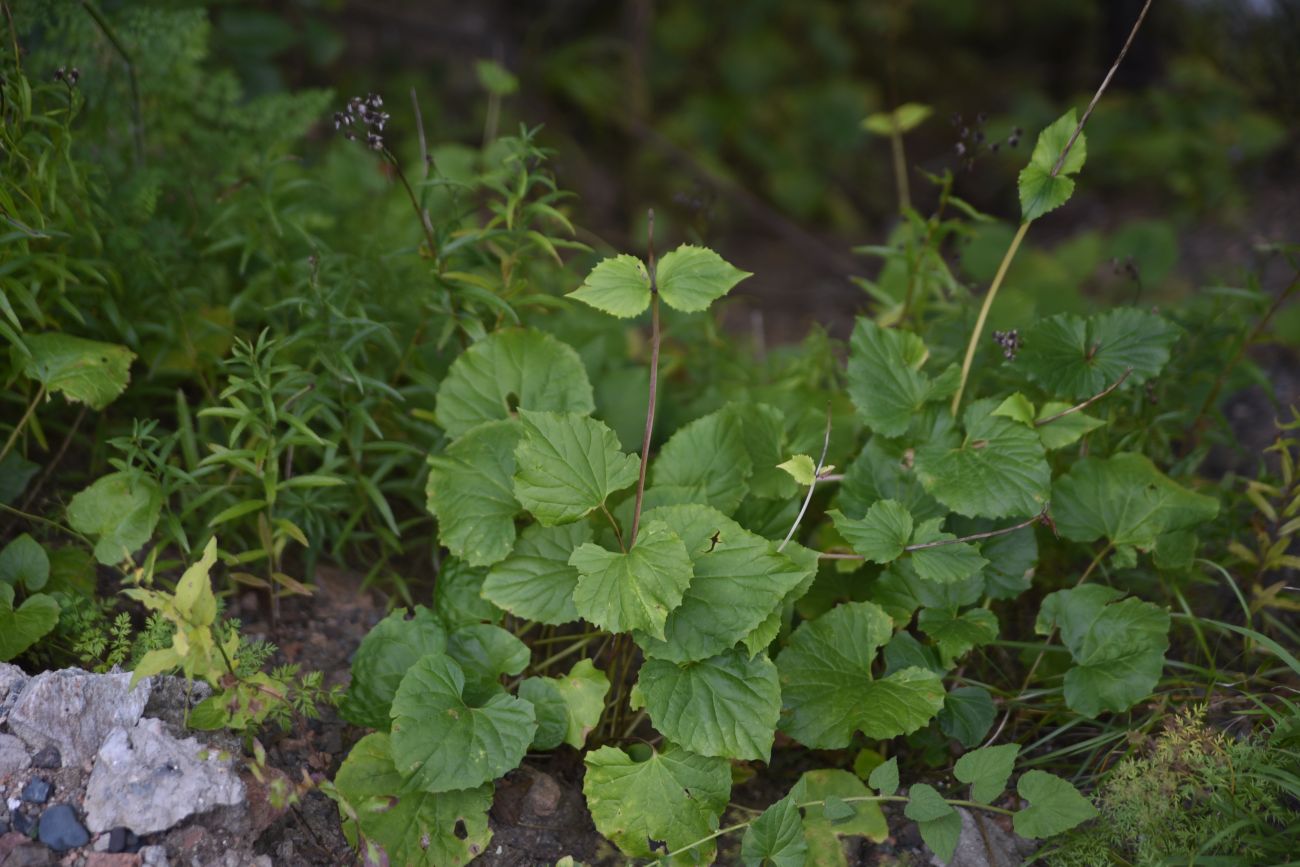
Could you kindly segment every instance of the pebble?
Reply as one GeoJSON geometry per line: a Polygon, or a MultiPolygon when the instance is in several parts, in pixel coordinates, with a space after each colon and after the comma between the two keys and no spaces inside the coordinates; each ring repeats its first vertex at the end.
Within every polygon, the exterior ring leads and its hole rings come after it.
{"type": "Polygon", "coordinates": [[[42,769],[59,769],[62,765],[62,757],[58,748],[52,745],[47,745],[36,752],[32,757],[32,765],[37,768],[42,769]]]}
{"type": "Polygon", "coordinates": [[[108,836],[108,843],[106,851],[110,853],[135,852],[140,848],[137,835],[127,828],[118,826],[110,830],[108,836]]]}
{"type": "Polygon", "coordinates": [[[39,840],[52,849],[60,852],[86,845],[90,839],[90,835],[78,818],[74,809],[69,804],[56,804],[46,809],[41,817],[39,827],[39,840]]]}
{"type": "Polygon", "coordinates": [[[170,862],[166,854],[166,849],[162,846],[153,845],[141,848],[139,852],[143,863],[149,867],[170,867],[170,862]]]}
{"type": "Polygon", "coordinates": [[[52,784],[46,779],[37,777],[33,779],[22,789],[21,798],[29,803],[36,804],[44,804],[49,798],[52,792],[52,784]]]}
{"type": "Polygon", "coordinates": [[[30,835],[37,825],[36,821],[20,810],[11,809],[10,818],[13,830],[22,834],[30,835]]]}

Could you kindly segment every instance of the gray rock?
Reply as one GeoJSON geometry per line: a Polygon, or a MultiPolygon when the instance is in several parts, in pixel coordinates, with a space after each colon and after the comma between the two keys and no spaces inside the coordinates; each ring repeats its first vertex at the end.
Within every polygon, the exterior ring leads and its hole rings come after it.
{"type": "Polygon", "coordinates": [[[213,690],[206,682],[200,681],[187,682],[184,678],[173,676],[156,676],[150,679],[151,687],[151,694],[144,711],[145,716],[163,720],[176,732],[184,732],[187,712],[203,700],[212,695],[213,690]]]}
{"type": "Polygon", "coordinates": [[[170,863],[166,853],[166,848],[155,845],[142,847],[138,853],[141,857],[142,862],[145,867],[170,867],[170,863]]]}
{"type": "Polygon", "coordinates": [[[29,678],[19,667],[6,663],[0,663],[0,723],[4,722],[23,689],[29,678]]]}
{"type": "Polygon", "coordinates": [[[931,854],[930,864],[936,867],[1016,867],[1024,863],[1025,856],[1035,848],[1033,843],[1006,831],[986,814],[975,815],[972,811],[957,806],[962,822],[962,827],[952,859],[946,862],[931,854]]]}
{"type": "Polygon", "coordinates": [[[147,680],[129,690],[131,674],[90,674],[77,668],[39,674],[27,684],[9,715],[8,724],[11,731],[34,749],[53,746],[60,750],[63,767],[78,766],[93,759],[104,740],[114,728],[131,728],[139,719],[151,693],[147,680]]]}
{"type": "Polygon", "coordinates": [[[28,768],[32,763],[26,745],[18,738],[12,735],[0,733],[0,780],[28,768]]]}
{"type": "Polygon", "coordinates": [[[86,845],[91,839],[86,829],[79,820],[73,807],[67,804],[55,804],[44,811],[39,819],[38,837],[40,842],[54,850],[61,852],[86,845]]]}
{"type": "Polygon", "coordinates": [[[123,825],[141,836],[165,830],[191,816],[218,808],[242,805],[245,799],[245,789],[229,758],[224,759],[192,738],[178,740],[166,733],[160,720],[146,718],[130,729],[117,729],[111,732],[100,749],[89,782],[84,803],[88,827],[96,833],[123,825]]]}

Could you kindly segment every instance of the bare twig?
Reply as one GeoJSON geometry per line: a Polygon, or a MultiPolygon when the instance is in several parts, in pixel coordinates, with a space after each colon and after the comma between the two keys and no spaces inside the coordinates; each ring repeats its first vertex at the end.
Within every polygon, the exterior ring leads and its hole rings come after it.
{"type": "Polygon", "coordinates": [[[786,536],[777,549],[779,553],[791,540],[806,512],[810,503],[828,451],[832,422],[832,409],[828,403],[823,448],[815,469],[812,481],[808,487],[808,491],[798,514],[786,536]]]}
{"type": "Polygon", "coordinates": [[[645,482],[647,472],[657,397],[658,366],[660,345],[659,293],[657,288],[656,261],[654,246],[654,212],[651,208],[648,212],[648,226],[647,257],[651,296],[652,329],[651,346],[651,360],[647,411],[633,521],[629,542],[632,547],[636,545],[644,497],[645,482]]]}
{"type": "Polygon", "coordinates": [[[1041,427],[1069,415],[1083,410],[1092,404],[1104,398],[1124,383],[1133,371],[1133,367],[1128,367],[1122,375],[1113,383],[1097,394],[1074,406],[1068,408],[1043,419],[1039,419],[1034,422],[1034,427],[1041,427]]]}

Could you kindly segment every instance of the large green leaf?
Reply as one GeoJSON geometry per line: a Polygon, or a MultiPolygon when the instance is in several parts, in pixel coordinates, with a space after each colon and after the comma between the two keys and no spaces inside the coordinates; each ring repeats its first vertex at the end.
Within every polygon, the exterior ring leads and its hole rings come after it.
{"type": "Polygon", "coordinates": [[[537,524],[531,525],[522,532],[510,556],[492,567],[483,583],[482,594],[487,600],[519,617],[552,625],[560,625],[580,618],[572,597],[580,575],[568,562],[575,549],[592,539],[592,530],[586,522],[546,528],[537,524]]]}
{"type": "Polygon", "coordinates": [[[47,583],[50,571],[50,563],[49,558],[42,546],[27,533],[23,533],[12,540],[0,552],[0,583],[6,583],[12,586],[23,585],[28,592],[40,591],[47,583]]]}
{"type": "Polygon", "coordinates": [[[516,420],[487,422],[466,432],[448,447],[444,454],[432,457],[426,491],[428,508],[438,519],[439,538],[451,553],[471,566],[489,566],[505,558],[513,547],[516,533],[514,520],[521,508],[514,494],[515,449],[522,437],[521,427],[516,420]]]}
{"type": "Polygon", "coordinates": [[[911,567],[921,579],[943,584],[958,582],[977,574],[988,562],[974,544],[955,541],[956,536],[939,530],[943,520],[935,518],[922,524],[916,528],[911,541],[913,545],[941,542],[948,543],[928,548],[917,549],[911,552],[911,567]]]}
{"type": "Polygon", "coordinates": [[[958,780],[971,786],[971,798],[981,803],[990,804],[1004,791],[1020,749],[1019,744],[1007,744],[976,749],[960,757],[954,767],[954,775],[958,780]]]}
{"type": "Polygon", "coordinates": [[[958,614],[956,608],[925,608],[918,617],[918,628],[935,641],[942,655],[946,667],[970,650],[996,640],[998,636],[998,621],[993,612],[987,609],[975,607],[958,614]]]}
{"type": "Polygon", "coordinates": [[[956,386],[951,376],[946,375],[934,380],[920,371],[929,354],[921,339],[913,334],[895,329],[884,329],[866,317],[859,317],[851,338],[848,368],[848,391],[862,421],[875,432],[887,437],[902,436],[925,403],[945,397],[956,386]]]}
{"type": "Polygon", "coordinates": [[[642,313],[649,305],[651,296],[649,276],[645,265],[641,260],[631,255],[623,254],[603,260],[594,267],[583,284],[567,295],[602,311],[621,318],[632,317],[642,313]]]}
{"type": "Polygon", "coordinates": [[[1018,781],[1017,792],[1031,805],[1013,815],[1013,825],[1016,833],[1025,837],[1043,839],[1062,833],[1096,816],[1097,809],[1067,781],[1042,770],[1031,770],[1022,775],[1018,781]]]}
{"type": "Polygon", "coordinates": [[[355,725],[387,731],[391,723],[390,710],[393,699],[406,672],[420,659],[429,655],[441,655],[446,649],[446,634],[440,621],[425,607],[417,606],[409,619],[407,609],[399,608],[380,621],[366,634],[352,659],[350,685],[339,710],[341,716],[355,725]]]}
{"type": "Polygon", "coordinates": [[[584,746],[588,735],[596,726],[603,712],[605,700],[610,685],[605,673],[595,668],[591,659],[583,659],[574,665],[566,676],[560,677],[529,677],[520,684],[519,696],[533,703],[537,713],[538,729],[532,745],[534,749],[548,750],[566,742],[578,750],[584,746]]]}
{"type": "Polygon", "coordinates": [[[535,412],[520,410],[525,433],[515,452],[517,468],[514,480],[514,492],[520,503],[544,525],[549,526],[573,522],[602,506],[609,495],[636,482],[639,474],[638,457],[623,453],[617,437],[605,424],[589,417],[572,413],[535,412]]]}
{"type": "Polygon", "coordinates": [[[1080,542],[1091,542],[1103,537],[1116,546],[1131,546],[1148,551],[1163,533],[1192,529],[1218,515],[1218,503],[1213,498],[1188,491],[1165,476],[1143,455],[1125,452],[1106,459],[1088,457],[1075,462],[1069,472],[1055,480],[1052,498],[1052,514],[1058,532],[1066,538],[1080,542]]]}
{"type": "Polygon", "coordinates": [[[697,312],[705,310],[716,300],[729,292],[738,282],[752,275],[729,264],[716,253],[706,248],[684,245],[663,256],[657,266],[656,273],[659,292],[664,302],[674,309],[684,312],[697,312]]]}
{"type": "Polygon", "coordinates": [[[59,333],[29,335],[23,340],[29,351],[28,356],[13,352],[14,365],[27,378],[42,383],[50,393],[62,393],[69,401],[85,403],[92,409],[102,410],[125,390],[130,378],[130,365],[137,355],[124,346],[88,340],[59,333]]]}
{"type": "Polygon", "coordinates": [[[470,347],[451,366],[438,391],[436,409],[437,421],[451,437],[457,437],[483,422],[508,419],[516,408],[563,412],[590,413],[594,408],[592,389],[581,360],[575,350],[550,335],[531,329],[507,329],[497,331],[470,347]]]}
{"type": "Polygon", "coordinates": [[[768,761],[781,708],[781,690],[775,665],[763,654],[751,657],[738,649],[705,660],[680,664],[660,659],[647,659],[640,669],[637,691],[656,729],[670,740],[700,755],[768,761]]]}
{"type": "Polygon", "coordinates": [[[486,573],[485,569],[472,567],[457,558],[452,557],[444,560],[438,572],[434,589],[434,611],[451,628],[473,623],[501,621],[502,611],[481,595],[486,573]]]}
{"type": "Polygon", "coordinates": [[[1169,360],[1171,348],[1181,333],[1176,326],[1157,314],[1132,308],[1117,308],[1086,319],[1070,314],[1061,314],[1040,321],[1024,333],[1022,347],[1016,363],[1051,396],[1066,399],[1081,400],[1098,393],[1112,385],[1131,369],[1122,389],[1132,388],[1158,374],[1169,360]]]}
{"type": "Polygon", "coordinates": [[[162,510],[162,490],[153,478],[137,470],[109,473],[72,498],[67,507],[67,517],[72,528],[95,539],[94,555],[102,565],[117,565],[145,545],[152,536],[162,510]]]}
{"type": "Polygon", "coordinates": [[[426,656],[414,664],[403,679],[392,703],[391,749],[395,765],[414,785],[427,792],[446,792],[477,787],[502,775],[518,766],[533,738],[537,725],[531,703],[499,691],[477,707],[464,700],[465,678],[458,664],[447,656],[426,656]]]}
{"type": "Polygon", "coordinates": [[[806,807],[803,823],[805,840],[809,850],[809,863],[818,867],[847,867],[841,842],[842,837],[861,836],[878,843],[885,840],[889,833],[886,821],[878,803],[871,801],[850,802],[846,799],[871,796],[872,792],[853,774],[847,771],[834,769],[823,769],[805,772],[791,790],[789,797],[797,804],[838,799],[841,805],[850,806],[855,814],[847,820],[831,821],[822,806],[806,807]]]}
{"type": "Polygon", "coordinates": [[[647,655],[677,662],[706,659],[733,647],[766,621],[787,595],[808,577],[810,567],[775,551],[775,543],[753,534],[711,507],[698,505],[665,507],[645,513],[643,520],[663,521],[682,539],[692,562],[694,574],[680,604],[668,617],[661,637],[638,632],[636,639],[647,655]]]}
{"type": "Polygon", "coordinates": [[[577,610],[586,620],[612,632],[620,632],[638,629],[662,639],[666,619],[671,611],[679,605],[692,576],[692,563],[682,539],[662,521],[648,519],[640,530],[635,544],[628,552],[612,552],[590,542],[574,550],[569,562],[579,573],[574,599],[577,610]]]}
{"type": "Polygon", "coordinates": [[[869,739],[886,739],[918,730],[943,707],[944,692],[940,676],[920,668],[906,668],[877,681],[871,669],[878,649],[889,640],[893,628],[889,616],[878,606],[868,602],[846,603],[797,628],[778,660],[784,706],[780,728],[802,744],[814,748],[839,749],[848,746],[855,731],[862,731],[869,739]]]}
{"type": "MultiPolygon", "coordinates": [[[[607,745],[585,756],[586,772],[583,789],[596,829],[616,844],[625,855],[640,858],[655,858],[709,836],[718,826],[718,820],[729,799],[731,784],[730,764],[724,759],[700,756],[673,745],[659,752],[642,745],[633,745],[631,754],[607,745]]],[[[715,844],[712,840],[695,848],[677,863],[712,863],[715,844]]]]}
{"type": "Polygon", "coordinates": [[[1074,181],[1069,176],[1080,172],[1086,159],[1086,136],[1081,130],[1056,176],[1052,173],[1077,125],[1077,112],[1073,108],[1041,132],[1036,142],[1029,164],[1021,171],[1018,181],[1019,195],[1022,207],[1022,219],[1027,222],[1035,219],[1065,203],[1073,193],[1074,181]]]}
{"type": "Polygon", "coordinates": [[[31,595],[15,610],[14,605],[15,592],[13,586],[7,583],[0,583],[0,662],[11,660],[26,650],[55,627],[59,619],[60,607],[54,597],[44,594],[31,595]]]}
{"type": "Polygon", "coordinates": [[[470,704],[480,704],[501,691],[500,677],[516,675],[523,671],[530,659],[530,649],[513,633],[492,624],[475,623],[461,626],[447,636],[447,655],[458,664],[464,678],[464,697],[470,704]]]}
{"type": "Polygon", "coordinates": [[[1149,696],[1162,673],[1170,623],[1168,611],[1133,597],[1116,602],[1123,595],[1122,591],[1099,585],[1085,585],[1049,594],[1043,601],[1035,626],[1037,633],[1046,635],[1056,626],[1075,663],[1065,676],[1065,700],[1070,709],[1094,718],[1103,710],[1122,712],[1149,696]]]}
{"type": "Polygon", "coordinates": [[[916,472],[928,492],[940,502],[959,514],[975,517],[1027,517],[1038,513],[1047,501],[1051,483],[1050,472],[1041,440],[1032,430],[1009,419],[991,414],[998,404],[993,399],[971,403],[963,415],[965,437],[959,437],[951,430],[937,436],[916,452],[916,472]]]}
{"type": "Polygon", "coordinates": [[[828,511],[836,529],[855,550],[869,561],[881,564],[889,563],[902,555],[905,547],[911,540],[913,525],[912,514],[900,503],[893,500],[880,500],[872,505],[862,519],[850,519],[837,510],[828,511]]]}
{"type": "Polygon", "coordinates": [[[397,770],[390,752],[390,735],[372,732],[355,745],[339,769],[334,785],[352,809],[343,819],[343,831],[350,844],[361,849],[366,864],[388,864],[406,867],[461,867],[485,851],[492,836],[487,815],[493,801],[494,787],[487,783],[475,788],[439,793],[420,791],[397,770]]]}
{"type": "Polygon", "coordinates": [[[741,859],[746,867],[803,867],[806,863],[809,853],[809,848],[805,838],[802,816],[792,796],[788,795],[769,807],[746,828],[741,845],[741,859]]]}
{"type": "Polygon", "coordinates": [[[704,503],[726,514],[734,512],[749,490],[748,480],[753,468],[745,443],[740,416],[734,412],[724,409],[698,419],[678,429],[664,446],[653,463],[651,477],[652,487],[647,493],[647,503],[652,506],[704,503]]]}

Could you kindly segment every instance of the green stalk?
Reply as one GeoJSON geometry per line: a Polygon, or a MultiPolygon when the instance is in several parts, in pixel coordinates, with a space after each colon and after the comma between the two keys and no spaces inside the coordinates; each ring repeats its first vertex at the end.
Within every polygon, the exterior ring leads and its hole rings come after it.
{"type": "Polygon", "coordinates": [[[980,310],[976,323],[971,335],[963,362],[959,384],[951,405],[951,413],[956,416],[962,399],[978,344],[992,304],[1004,280],[1011,263],[1032,221],[1024,221],[1021,225],[1004,255],[980,310]]]}

